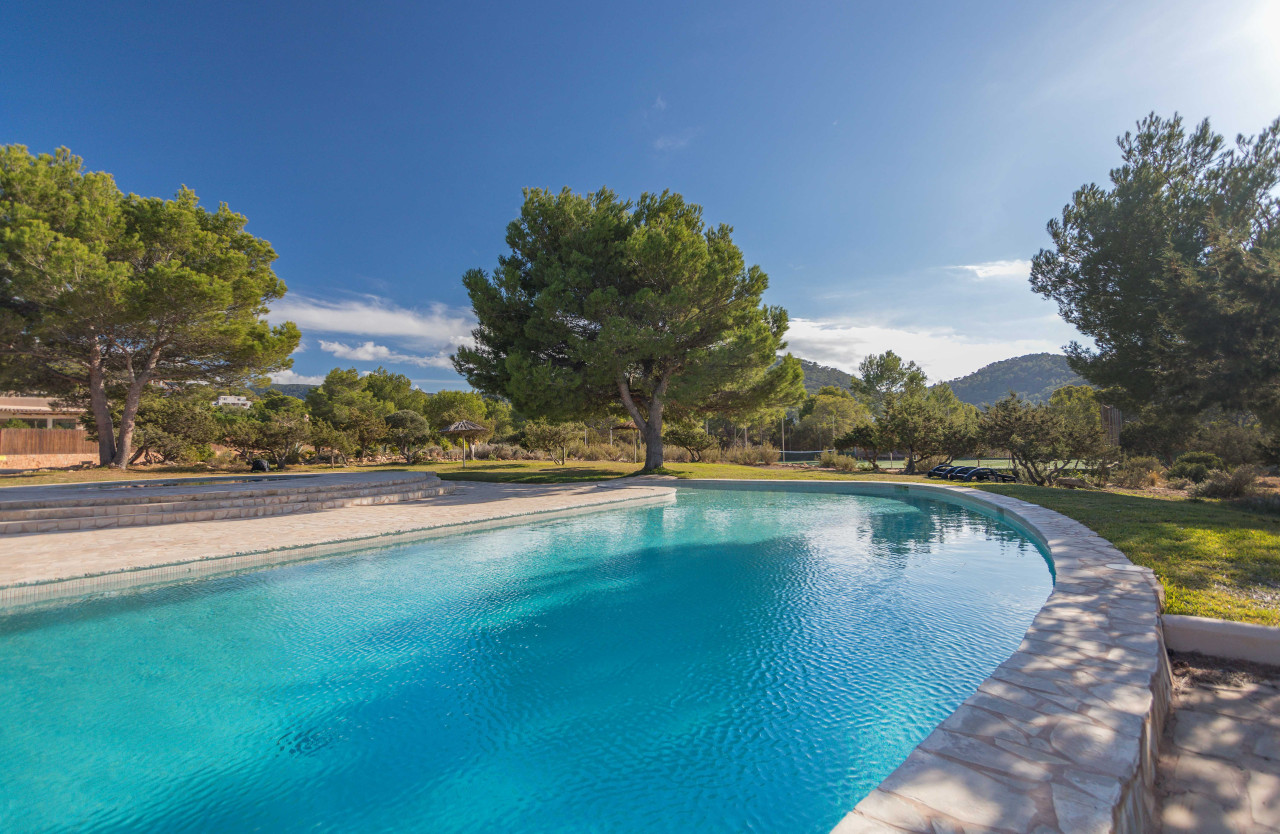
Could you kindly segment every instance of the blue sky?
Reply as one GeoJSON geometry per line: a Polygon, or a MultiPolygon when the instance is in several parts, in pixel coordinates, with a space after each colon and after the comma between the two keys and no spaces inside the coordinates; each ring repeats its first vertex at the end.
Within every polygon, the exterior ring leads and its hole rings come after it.
{"type": "Polygon", "coordinates": [[[470,267],[492,268],[526,185],[591,191],[605,184],[626,197],[669,188],[704,206],[708,221],[733,225],[737,244],[772,278],[767,300],[791,311],[793,353],[850,370],[864,354],[893,348],[944,380],[1023,352],[1058,349],[1077,335],[1026,284],[1027,260],[1048,241],[1043,228],[1080,184],[1104,180],[1118,160],[1114,139],[1148,111],[1210,119],[1226,135],[1255,132],[1280,115],[1280,1],[1219,2],[550,4],[287,3],[25,3],[8,6],[0,32],[0,140],[44,151],[67,145],[92,169],[111,171],[125,191],[167,196],[186,183],[211,207],[225,201],[278,250],[277,272],[291,288],[272,316],[299,322],[305,341],[284,381],[313,381],[333,366],[392,367],[429,390],[462,386],[445,358],[473,325],[459,276],[470,267]]]}

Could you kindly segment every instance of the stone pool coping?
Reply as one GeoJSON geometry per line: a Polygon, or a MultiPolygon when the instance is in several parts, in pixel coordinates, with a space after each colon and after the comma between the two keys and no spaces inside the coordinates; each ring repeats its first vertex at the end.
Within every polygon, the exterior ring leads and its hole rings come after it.
{"type": "Polygon", "coordinates": [[[965,487],[889,481],[737,481],[683,480],[677,485],[690,487],[823,492],[893,497],[918,496],[959,503],[1030,532],[1054,562],[1056,585],[1016,651],[895,770],[839,823],[832,834],[983,832],[1033,833],[1144,832],[1158,820],[1154,793],[1159,743],[1172,698],[1172,682],[1161,629],[1162,589],[1151,570],[1134,565],[1119,550],[1080,523],[1033,503],[965,487]]]}
{"type": "Polygon", "coordinates": [[[435,536],[513,523],[532,517],[542,518],[647,502],[671,502],[675,491],[646,477],[603,490],[597,482],[554,485],[509,484],[455,481],[454,493],[391,504],[343,507],[316,512],[279,516],[192,521],[155,526],[135,526],[7,536],[0,540],[0,615],[73,602],[82,598],[326,557],[338,553],[388,546],[435,536]]]}

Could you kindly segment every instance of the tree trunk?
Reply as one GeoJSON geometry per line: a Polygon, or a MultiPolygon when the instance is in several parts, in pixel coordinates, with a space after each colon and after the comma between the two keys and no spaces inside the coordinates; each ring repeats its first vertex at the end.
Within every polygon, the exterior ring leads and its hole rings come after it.
{"type": "Polygon", "coordinates": [[[663,464],[663,441],[662,437],[663,407],[661,398],[669,382],[670,372],[663,375],[655,387],[648,403],[648,414],[646,418],[631,395],[629,381],[623,377],[618,378],[619,391],[624,405],[638,427],[640,436],[644,439],[646,450],[645,464],[642,471],[650,471],[660,468],[663,464]]]}
{"type": "Polygon", "coordinates": [[[89,392],[91,408],[94,418],[99,448],[100,466],[107,466],[115,460],[115,449],[114,426],[111,418],[110,409],[105,390],[105,382],[102,370],[100,349],[95,345],[92,351],[89,372],[89,392]]]}
{"type": "Polygon", "coordinates": [[[122,469],[127,468],[137,413],[143,391],[146,385],[145,381],[136,380],[129,388],[126,393],[126,397],[121,416],[113,464],[122,469]]]}
{"type": "Polygon", "coordinates": [[[644,470],[649,471],[657,469],[663,465],[664,459],[663,441],[661,434],[661,416],[659,413],[656,422],[650,421],[644,433],[646,452],[644,470]]]}

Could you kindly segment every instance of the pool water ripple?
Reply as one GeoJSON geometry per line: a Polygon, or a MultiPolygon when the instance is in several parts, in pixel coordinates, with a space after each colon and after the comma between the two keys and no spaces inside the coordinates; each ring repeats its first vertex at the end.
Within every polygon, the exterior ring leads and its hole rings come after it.
{"type": "Polygon", "coordinates": [[[1053,587],[1050,571],[1038,548],[1020,532],[967,508],[929,500],[791,493],[680,490],[676,505],[623,509],[473,532],[0,619],[0,831],[376,831],[380,832],[757,831],[826,832],[1010,654],[1053,587]]]}

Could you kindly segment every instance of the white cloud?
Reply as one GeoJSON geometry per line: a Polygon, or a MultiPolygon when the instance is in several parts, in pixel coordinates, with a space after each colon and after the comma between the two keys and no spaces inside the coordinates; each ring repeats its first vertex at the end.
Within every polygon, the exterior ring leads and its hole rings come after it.
{"type": "Polygon", "coordinates": [[[443,352],[432,355],[416,355],[397,352],[386,346],[369,340],[354,346],[335,341],[319,340],[320,348],[340,359],[356,361],[402,364],[410,364],[423,367],[453,368],[448,352],[443,352]]]}
{"type": "Polygon", "coordinates": [[[324,375],[307,375],[297,374],[291,369],[277,372],[270,374],[270,378],[273,383],[280,384],[310,384],[317,385],[322,383],[324,379],[324,375]]]}
{"type": "Polygon", "coordinates": [[[925,369],[932,381],[944,381],[962,376],[993,362],[1029,353],[1061,351],[1061,346],[1072,338],[1066,324],[1055,316],[1052,323],[1045,321],[1035,330],[1042,335],[1036,339],[1007,333],[998,322],[975,324],[973,331],[960,331],[943,326],[917,330],[854,320],[821,320],[792,318],[787,334],[788,350],[796,356],[851,372],[856,372],[857,365],[865,356],[891,350],[906,359],[915,361],[925,369]]]}
{"type": "Polygon", "coordinates": [[[651,108],[656,111],[663,111],[667,109],[667,104],[664,98],[660,95],[658,95],[651,108]]]}
{"type": "Polygon", "coordinates": [[[1023,259],[1013,259],[1009,260],[996,260],[970,265],[960,265],[951,268],[970,272],[973,280],[980,281],[1009,281],[1026,282],[1029,278],[1031,267],[1031,261],[1023,259]]]}
{"type": "Polygon", "coordinates": [[[451,350],[460,344],[470,343],[470,332],[475,323],[470,311],[453,308],[437,303],[429,304],[425,310],[402,307],[387,299],[370,294],[354,298],[331,301],[299,296],[290,296],[275,304],[268,317],[273,323],[292,320],[304,331],[402,339],[421,350],[451,350]]]}

